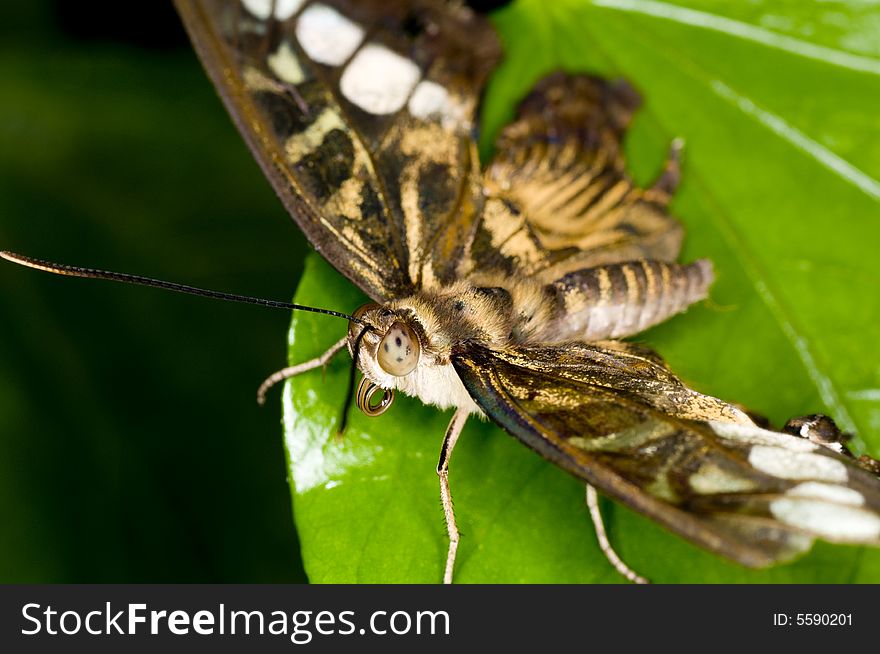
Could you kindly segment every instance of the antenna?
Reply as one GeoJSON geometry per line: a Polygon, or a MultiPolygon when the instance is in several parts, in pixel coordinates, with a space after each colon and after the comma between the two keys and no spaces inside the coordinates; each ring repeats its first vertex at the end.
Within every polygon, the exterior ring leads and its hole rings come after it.
{"type": "Polygon", "coordinates": [[[181,284],[135,275],[68,265],[51,262],[33,258],[7,251],[0,251],[0,257],[23,266],[59,275],[108,280],[163,289],[181,293],[223,300],[283,309],[305,311],[342,318],[365,327],[370,326],[364,320],[341,312],[296,304],[203,289],[181,284]]]}

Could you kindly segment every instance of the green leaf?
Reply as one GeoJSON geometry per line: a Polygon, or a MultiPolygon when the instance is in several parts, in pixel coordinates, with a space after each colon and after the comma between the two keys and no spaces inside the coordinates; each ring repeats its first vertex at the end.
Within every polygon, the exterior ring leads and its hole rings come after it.
{"type": "MultiPolygon", "coordinates": [[[[880,123],[875,100],[880,97],[880,65],[855,18],[877,26],[877,13],[864,16],[845,2],[834,6],[836,22],[828,22],[829,9],[795,2],[727,3],[692,0],[686,5],[621,0],[545,2],[521,0],[494,15],[508,56],[491,81],[484,111],[485,152],[490,151],[491,136],[512,114],[516,102],[539,77],[559,67],[628,78],[645,99],[626,142],[630,168],[643,184],[657,173],[672,137],[686,138],[683,182],[672,207],[688,228],[684,260],[708,255],[715,262],[718,279],[709,301],[639,338],[661,352],[696,389],[745,405],[780,424],[792,416],[823,410],[860,437],[856,443],[880,455],[880,344],[876,336],[880,291],[875,249],[880,241],[880,123]]],[[[313,582],[439,582],[447,544],[434,469],[448,415],[402,396],[382,418],[355,415],[342,443],[333,439],[351,359],[341,354],[322,376],[318,370],[295,379],[285,392],[285,425],[296,517],[306,569],[313,582]]],[[[451,484],[462,537],[456,571],[458,582],[620,582],[599,550],[583,501],[583,485],[526,449],[490,423],[469,422],[451,462],[451,484]]],[[[797,563],[752,572],[695,548],[621,506],[603,504],[612,543],[631,567],[657,582],[880,582],[880,552],[820,543],[797,563]]],[[[296,301],[351,312],[364,297],[319,258],[311,258],[296,301]]],[[[298,314],[291,330],[290,361],[299,362],[320,354],[346,331],[344,322],[298,314]]]]}

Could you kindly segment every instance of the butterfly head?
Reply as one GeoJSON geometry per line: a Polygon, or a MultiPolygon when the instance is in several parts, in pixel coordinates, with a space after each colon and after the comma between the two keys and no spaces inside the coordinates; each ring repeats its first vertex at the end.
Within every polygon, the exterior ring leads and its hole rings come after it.
{"type": "Polygon", "coordinates": [[[367,304],[352,315],[367,325],[351,321],[348,334],[348,346],[356,365],[364,375],[357,392],[357,406],[368,416],[379,415],[390,406],[395,391],[419,398],[422,402],[443,408],[464,407],[474,411],[478,409],[455,372],[449,358],[449,345],[453,340],[449,327],[437,321],[434,312],[416,298],[406,298],[389,305],[367,304]],[[381,402],[374,404],[371,399],[381,389],[383,393],[381,402]]]}
{"type": "Polygon", "coordinates": [[[422,350],[419,325],[410,316],[377,304],[366,304],[356,311],[353,315],[371,326],[366,328],[354,322],[349,323],[349,348],[354,356],[355,342],[360,336],[361,340],[358,355],[358,364],[364,374],[383,387],[394,386],[392,378],[406,377],[419,366],[422,350]],[[368,330],[361,336],[364,329],[368,330]]]}

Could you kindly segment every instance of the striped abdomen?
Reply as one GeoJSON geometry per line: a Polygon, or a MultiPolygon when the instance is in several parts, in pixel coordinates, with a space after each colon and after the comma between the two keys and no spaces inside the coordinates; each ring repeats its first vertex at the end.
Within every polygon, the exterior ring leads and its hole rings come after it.
{"type": "Polygon", "coordinates": [[[535,336],[545,342],[558,342],[575,338],[588,341],[631,336],[661,322],[705,297],[713,278],[711,261],[703,259],[687,265],[655,261],[635,261],[586,269],[570,273],[549,285],[548,289],[555,299],[555,314],[549,325],[535,336]]]}

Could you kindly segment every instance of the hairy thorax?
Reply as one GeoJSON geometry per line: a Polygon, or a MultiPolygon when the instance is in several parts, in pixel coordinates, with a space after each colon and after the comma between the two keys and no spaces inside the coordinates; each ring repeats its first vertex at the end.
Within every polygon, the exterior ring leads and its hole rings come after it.
{"type": "Polygon", "coordinates": [[[371,304],[361,308],[356,315],[371,327],[367,329],[355,322],[350,325],[348,347],[353,356],[359,336],[358,365],[367,379],[380,388],[397,390],[443,409],[454,407],[480,413],[454,369],[451,358],[460,347],[474,344],[498,351],[510,345],[534,345],[592,341],[629,336],[663,320],[705,296],[712,277],[708,262],[700,261],[687,266],[656,262],[631,262],[576,271],[548,285],[527,277],[483,272],[448,285],[423,289],[417,294],[381,305],[371,304]],[[412,365],[399,364],[406,358],[412,365]]]}

